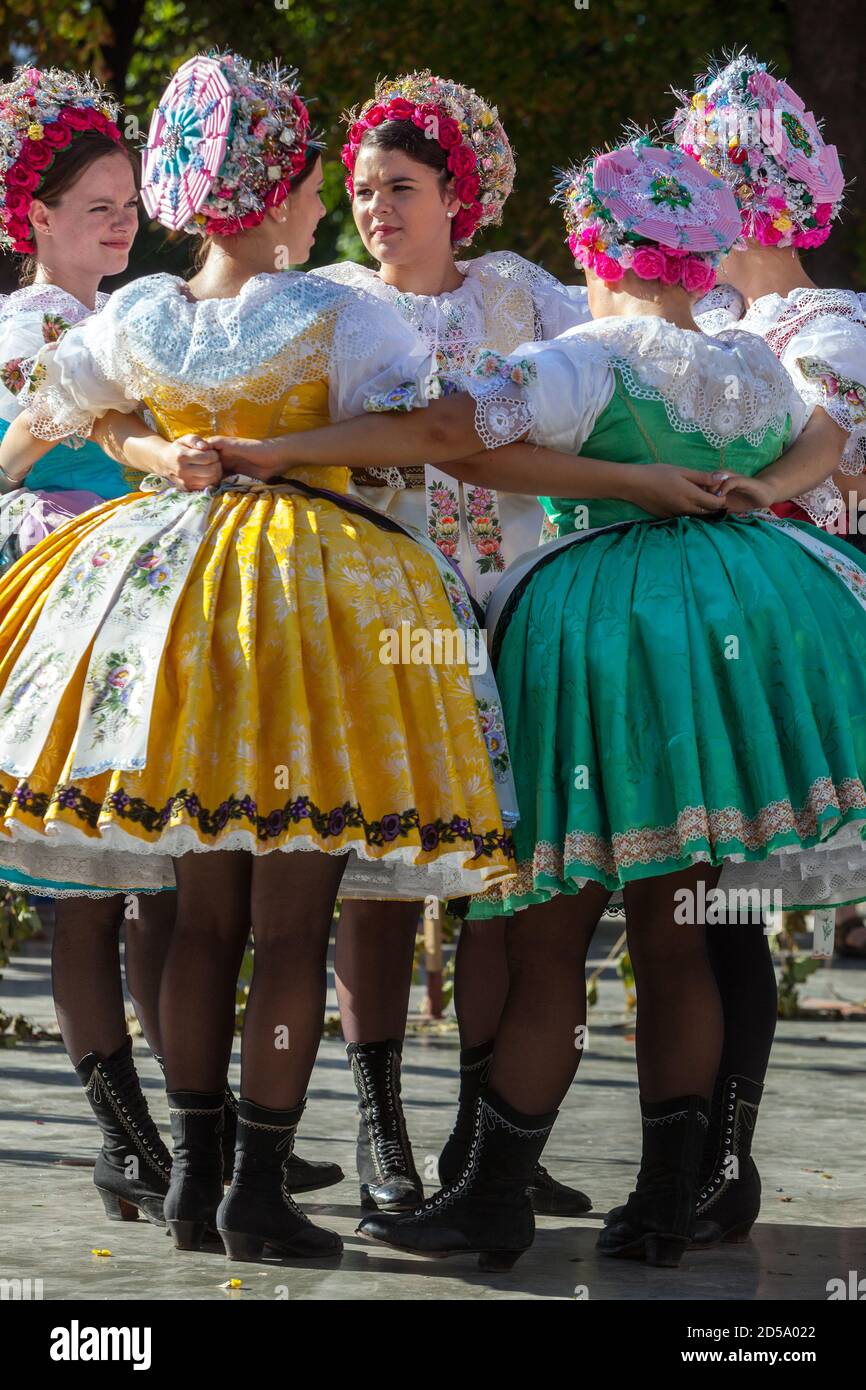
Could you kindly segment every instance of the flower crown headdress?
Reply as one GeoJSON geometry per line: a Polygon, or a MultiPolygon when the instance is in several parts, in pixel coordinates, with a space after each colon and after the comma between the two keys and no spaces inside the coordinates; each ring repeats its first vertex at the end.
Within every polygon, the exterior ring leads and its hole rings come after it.
{"type": "Polygon", "coordinates": [[[274,64],[255,67],[236,53],[215,51],[189,59],[174,74],[153,114],[143,161],[142,199],[149,214],[172,230],[182,229],[191,234],[232,235],[261,223],[269,206],[277,206],[287,197],[311,150],[322,147],[311,135],[308,109],[298,93],[297,72],[274,64]]]}
{"type": "Polygon", "coordinates": [[[658,279],[665,285],[681,284],[689,293],[706,292],[715,282],[715,267],[737,238],[740,222],[736,201],[725,183],[675,146],[654,144],[646,133],[632,132],[628,144],[590,156],[584,163],[563,172],[552,200],[563,203],[569,249],[576,264],[592,270],[605,281],[618,281],[629,268],[642,279],[658,279]]]}
{"type": "Polygon", "coordinates": [[[30,207],[56,157],[84,132],[97,132],[120,144],[122,136],[117,124],[120,109],[116,101],[91,77],[53,69],[21,67],[11,82],[0,85],[0,249],[30,255],[35,249],[33,230],[28,218],[30,207]]]}
{"type": "Polygon", "coordinates": [[[674,93],[682,105],[669,124],[680,147],[725,179],[734,192],[741,210],[743,234],[767,245],[804,249],[821,245],[830,234],[830,224],[841,213],[845,183],[835,146],[825,144],[818,121],[787,83],[771,75],[767,65],[743,51],[727,57],[724,64],[712,63],[709,71],[697,80],[694,94],[674,93]]]}
{"type": "Polygon", "coordinates": [[[503,207],[512,189],[515,175],[514,155],[496,108],[489,106],[474,90],[424,70],[377,82],[374,97],[345,115],[349,138],[342,151],[342,160],[348,172],[346,186],[351,199],[354,195],[353,175],[360,145],[367,130],[389,121],[410,121],[447,151],[447,170],[455,180],[455,191],[462,205],[452,222],[452,240],[455,245],[469,245],[479,227],[500,223],[503,207]]]}

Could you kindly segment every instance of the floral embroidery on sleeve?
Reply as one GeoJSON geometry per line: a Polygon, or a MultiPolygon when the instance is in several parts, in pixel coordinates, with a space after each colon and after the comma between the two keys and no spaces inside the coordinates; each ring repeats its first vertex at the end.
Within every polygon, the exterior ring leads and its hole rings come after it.
{"type": "Polygon", "coordinates": [[[852,423],[859,424],[866,423],[866,387],[835,372],[831,366],[821,359],[814,357],[797,358],[797,365],[805,378],[810,381],[818,383],[828,401],[839,404],[844,403],[848,407],[852,423]]]}
{"type": "Polygon", "coordinates": [[[491,349],[484,348],[478,353],[473,364],[471,374],[475,378],[480,380],[495,378],[501,381],[509,381],[520,386],[528,384],[537,378],[536,366],[526,358],[516,359],[508,357],[491,349]]]}
{"type": "Polygon", "coordinates": [[[11,394],[16,396],[20,394],[28,384],[32,370],[32,365],[35,358],[25,358],[11,359],[0,365],[0,381],[11,394]]]}
{"type": "Polygon", "coordinates": [[[45,313],[43,316],[42,333],[45,343],[57,343],[72,324],[59,313],[45,313]]]}
{"type": "Polygon", "coordinates": [[[419,398],[417,387],[414,382],[405,382],[385,392],[373,393],[364,399],[364,407],[366,411],[375,413],[396,412],[408,412],[415,408],[419,398]]]}

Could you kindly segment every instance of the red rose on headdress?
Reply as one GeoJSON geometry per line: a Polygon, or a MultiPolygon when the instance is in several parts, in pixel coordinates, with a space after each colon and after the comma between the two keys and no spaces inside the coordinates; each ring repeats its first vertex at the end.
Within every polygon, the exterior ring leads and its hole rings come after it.
{"type": "Polygon", "coordinates": [[[20,188],[9,188],[6,195],[5,208],[8,216],[25,221],[32,201],[30,193],[20,188]]]}
{"type": "Polygon", "coordinates": [[[814,216],[819,225],[824,226],[830,222],[833,209],[832,204],[819,204],[814,207],[814,216]]]}
{"type": "Polygon", "coordinates": [[[36,142],[28,140],[24,146],[19,157],[24,160],[29,167],[36,170],[44,170],[52,162],[54,153],[50,146],[43,141],[36,142]]]}
{"type": "Polygon", "coordinates": [[[353,123],[348,132],[349,142],[353,145],[358,145],[369,127],[365,119],[353,123]]]}
{"type": "Polygon", "coordinates": [[[91,128],[91,112],[85,109],[70,107],[65,107],[59,114],[58,118],[75,131],[81,131],[91,128]]]}
{"type": "Polygon", "coordinates": [[[477,227],[477,219],[473,217],[470,210],[461,208],[452,222],[452,238],[459,241],[472,236],[477,227]]]}
{"type": "Polygon", "coordinates": [[[6,228],[8,233],[11,238],[21,240],[28,240],[31,234],[31,227],[29,223],[13,216],[7,216],[6,221],[6,228]]]}
{"type": "Polygon", "coordinates": [[[40,176],[38,171],[23,164],[19,161],[8,170],[6,177],[7,186],[21,188],[32,192],[38,185],[40,181],[40,176]]]}
{"type": "Polygon", "coordinates": [[[346,180],[346,187],[350,200],[354,200],[354,180],[350,175],[346,180]]]}
{"type": "Polygon", "coordinates": [[[309,125],[309,114],[308,109],[302,99],[295,94],[292,98],[292,105],[298,117],[301,124],[305,127],[309,125]]]}
{"type": "Polygon", "coordinates": [[[445,149],[451,149],[462,143],[462,134],[456,121],[452,118],[446,116],[439,119],[438,142],[445,149]]]}
{"type": "Polygon", "coordinates": [[[380,104],[375,102],[364,114],[364,118],[368,126],[375,127],[381,124],[386,118],[386,109],[380,104]]]}
{"type": "Polygon", "coordinates": [[[393,120],[410,119],[414,110],[414,103],[400,97],[396,97],[389,101],[386,110],[386,118],[393,120]]]}
{"type": "Polygon", "coordinates": [[[72,130],[58,121],[46,126],[43,135],[43,140],[55,150],[65,148],[72,142],[72,130]]]}
{"type": "Polygon", "coordinates": [[[112,121],[106,121],[104,132],[107,136],[116,142],[120,142],[122,137],[119,127],[112,121]]]}
{"type": "Polygon", "coordinates": [[[457,179],[472,172],[477,168],[477,154],[467,145],[461,144],[450,151],[448,159],[448,169],[457,179]]]}
{"type": "Polygon", "coordinates": [[[664,269],[665,259],[664,254],[658,249],[648,246],[638,248],[634,254],[631,267],[640,278],[648,280],[660,278],[664,269]]]}
{"type": "Polygon", "coordinates": [[[424,130],[426,123],[426,117],[422,107],[416,106],[413,111],[411,117],[412,123],[417,127],[424,130]]]}
{"type": "Polygon", "coordinates": [[[455,186],[456,193],[461,202],[465,204],[472,204],[477,197],[480,190],[480,181],[476,175],[472,174],[458,179],[455,186]]]}
{"type": "Polygon", "coordinates": [[[346,143],[341,150],[341,161],[348,170],[353,170],[356,156],[350,145],[346,143]]]}

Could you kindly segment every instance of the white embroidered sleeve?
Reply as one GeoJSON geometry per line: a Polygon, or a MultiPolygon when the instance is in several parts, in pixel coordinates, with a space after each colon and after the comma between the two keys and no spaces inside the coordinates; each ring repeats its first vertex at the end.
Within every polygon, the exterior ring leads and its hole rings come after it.
{"type": "Polygon", "coordinates": [[[440,393],[433,359],[422,337],[387,303],[366,293],[355,291],[348,294],[340,307],[335,325],[329,383],[331,419],[338,421],[361,415],[367,410],[403,410],[426,407],[429,398],[440,393]]]}
{"type": "Polygon", "coordinates": [[[25,406],[22,397],[29,385],[36,357],[45,344],[42,313],[28,310],[4,315],[0,309],[0,418],[11,422],[25,406]]]}
{"type": "Polygon", "coordinates": [[[478,354],[468,386],[476,402],[476,432],[486,448],[500,447],[525,437],[531,442],[563,452],[577,454],[613,395],[614,377],[605,351],[573,330],[552,342],[526,343],[506,358],[487,349],[478,354]]]}
{"type": "Polygon", "coordinates": [[[46,440],[60,440],[72,435],[89,436],[95,419],[113,409],[126,413],[132,412],[139,404],[138,398],[127,391],[122,382],[112,378],[105,366],[111,347],[111,336],[118,329],[110,307],[68,330],[59,343],[46,345],[39,354],[33,369],[27,394],[20,403],[30,411],[32,434],[46,440]]]}
{"type": "Polygon", "coordinates": [[[786,344],[782,358],[808,408],[820,406],[850,435],[840,465],[842,472],[853,474],[863,472],[866,467],[866,322],[829,316],[813,320],[786,344]]]}

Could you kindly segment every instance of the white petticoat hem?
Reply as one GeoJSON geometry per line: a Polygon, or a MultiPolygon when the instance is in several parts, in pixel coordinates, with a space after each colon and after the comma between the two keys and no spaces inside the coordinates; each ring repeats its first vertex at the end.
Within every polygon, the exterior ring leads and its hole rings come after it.
{"type": "Polygon", "coordinates": [[[500,870],[488,864],[471,870],[463,863],[472,850],[463,847],[444,854],[427,866],[414,864],[419,848],[398,845],[376,858],[366,845],[356,843],[325,851],[309,837],[302,836],[285,845],[262,848],[252,831],[233,830],[214,846],[202,846],[191,826],[176,826],[165,832],[156,845],[136,840],[117,825],[106,826],[96,842],[72,825],[58,824],[41,833],[14,820],[7,825],[8,835],[0,840],[0,884],[7,869],[42,879],[82,886],[59,889],[11,883],[36,896],[78,896],[101,897],[120,892],[154,892],[176,887],[174,860],[187,852],[205,853],[240,850],[259,856],[277,852],[319,852],[349,856],[338,896],[417,901],[430,896],[443,899],[481,892],[502,876],[500,870]]]}

